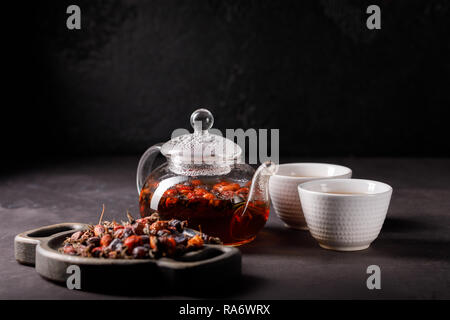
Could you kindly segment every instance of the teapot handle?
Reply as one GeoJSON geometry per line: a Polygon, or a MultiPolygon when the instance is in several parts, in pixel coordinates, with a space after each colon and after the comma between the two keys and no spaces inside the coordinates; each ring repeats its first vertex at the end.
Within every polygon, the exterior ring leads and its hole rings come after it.
{"type": "Polygon", "coordinates": [[[149,148],[141,157],[138,165],[136,182],[137,180],[137,186],[138,194],[140,194],[142,188],[145,182],[145,180],[151,172],[153,164],[156,158],[160,152],[163,143],[158,143],[149,148]]]}

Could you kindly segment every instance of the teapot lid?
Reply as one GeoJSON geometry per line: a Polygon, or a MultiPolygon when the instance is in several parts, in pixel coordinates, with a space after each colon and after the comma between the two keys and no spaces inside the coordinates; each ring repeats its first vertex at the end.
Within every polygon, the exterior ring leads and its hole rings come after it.
{"type": "Polygon", "coordinates": [[[214,118],[211,112],[206,109],[197,109],[192,114],[190,118],[190,122],[194,130],[194,133],[185,134],[174,138],[164,144],[161,149],[161,153],[175,163],[202,164],[212,165],[217,164],[230,164],[240,158],[242,151],[239,145],[228,139],[216,134],[209,132],[214,122],[214,118]]]}

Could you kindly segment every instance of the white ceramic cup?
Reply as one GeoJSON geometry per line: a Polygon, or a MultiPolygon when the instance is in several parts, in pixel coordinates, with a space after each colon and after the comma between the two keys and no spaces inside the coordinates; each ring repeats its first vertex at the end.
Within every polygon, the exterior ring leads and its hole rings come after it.
{"type": "Polygon", "coordinates": [[[298,190],[307,224],[312,235],[322,248],[343,251],[353,251],[366,249],[377,237],[385,220],[392,193],[392,187],[384,183],[370,180],[354,179],[328,179],[304,183],[298,186],[298,190]]]}
{"type": "Polygon", "coordinates": [[[303,213],[298,192],[298,185],[308,181],[327,178],[351,178],[352,170],[346,167],[338,165],[322,163],[290,163],[286,164],[280,164],[277,173],[269,178],[269,191],[273,207],[279,218],[284,222],[287,227],[303,230],[308,230],[303,213]]]}

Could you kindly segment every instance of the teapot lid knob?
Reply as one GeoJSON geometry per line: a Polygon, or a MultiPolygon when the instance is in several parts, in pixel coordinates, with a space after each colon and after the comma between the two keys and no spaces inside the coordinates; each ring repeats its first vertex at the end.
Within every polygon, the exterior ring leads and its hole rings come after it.
{"type": "Polygon", "coordinates": [[[212,127],[214,122],[214,118],[212,114],[209,110],[203,108],[195,110],[191,115],[190,120],[191,125],[194,129],[194,133],[201,133],[206,130],[208,130],[212,127]]]}
{"type": "MultiPolygon", "coordinates": [[[[204,108],[195,110],[191,115],[190,122],[194,129],[194,133],[188,133],[174,136],[172,139],[162,145],[161,149],[161,153],[177,165],[184,164],[189,164],[188,169],[178,172],[184,175],[210,175],[217,174],[223,170],[229,171],[229,164],[233,164],[238,160],[239,162],[242,151],[241,147],[230,139],[214,132],[208,132],[212,127],[214,122],[214,118],[210,111],[204,108]],[[205,164],[208,165],[208,170],[205,169],[205,164]],[[200,167],[196,169],[196,166],[200,167]]],[[[179,170],[173,168],[170,170],[179,170]]]]}

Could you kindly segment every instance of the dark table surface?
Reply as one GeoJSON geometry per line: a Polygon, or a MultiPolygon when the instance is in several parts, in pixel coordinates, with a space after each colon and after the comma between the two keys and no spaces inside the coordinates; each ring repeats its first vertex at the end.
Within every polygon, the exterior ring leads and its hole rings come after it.
{"type": "MultiPolygon", "coordinates": [[[[387,218],[379,237],[367,250],[356,252],[337,252],[321,249],[308,232],[287,229],[272,211],[267,225],[253,242],[240,248],[243,255],[243,275],[240,283],[230,283],[228,288],[220,288],[216,297],[247,299],[286,299],[425,298],[450,298],[450,159],[327,158],[329,159],[292,159],[299,161],[319,161],[342,164],[353,168],[354,178],[368,178],[389,183],[395,188],[387,218]],[[368,290],[366,286],[366,267],[373,264],[381,267],[381,290],[368,290]]],[[[62,160],[9,174],[0,178],[0,248],[2,255],[0,262],[0,299],[60,299],[125,298],[132,295],[127,292],[112,294],[85,292],[67,289],[43,279],[30,267],[18,264],[14,259],[13,242],[15,234],[44,225],[68,221],[96,222],[103,202],[106,206],[106,219],[122,218],[127,208],[137,216],[137,194],[135,184],[135,173],[138,157],[122,157],[68,160],[62,160]]],[[[150,298],[191,298],[167,292],[160,294],[151,294],[150,298]]],[[[202,298],[201,294],[192,298],[202,298]]]]}

